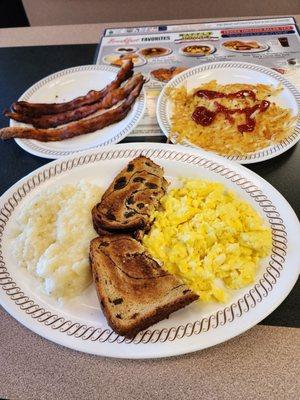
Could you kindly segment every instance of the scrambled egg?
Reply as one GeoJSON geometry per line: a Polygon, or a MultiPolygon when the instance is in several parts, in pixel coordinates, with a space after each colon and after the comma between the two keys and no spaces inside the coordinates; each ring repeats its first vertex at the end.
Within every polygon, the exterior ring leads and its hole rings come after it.
{"type": "Polygon", "coordinates": [[[161,201],[162,210],[153,212],[154,222],[150,232],[144,236],[143,242],[151,255],[162,264],[163,268],[179,277],[204,301],[227,301],[229,294],[229,289],[239,289],[253,282],[261,259],[269,255],[272,241],[270,227],[266,225],[258,213],[246,202],[233,193],[226,190],[223,184],[195,179],[187,179],[182,182],[182,186],[171,190],[161,201]]]}

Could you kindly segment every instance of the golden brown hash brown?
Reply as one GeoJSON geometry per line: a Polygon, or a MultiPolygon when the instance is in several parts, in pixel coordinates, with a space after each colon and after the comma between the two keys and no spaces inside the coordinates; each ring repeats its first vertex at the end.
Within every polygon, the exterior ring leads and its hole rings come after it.
{"type": "Polygon", "coordinates": [[[172,101],[171,132],[171,138],[179,143],[186,140],[204,149],[218,153],[222,155],[241,155],[259,150],[281,141],[290,135],[297,117],[293,116],[290,110],[279,106],[273,101],[273,97],[279,94],[283,90],[279,87],[276,88],[270,85],[258,84],[254,85],[250,84],[242,84],[238,83],[234,84],[221,85],[214,80],[201,86],[189,93],[185,87],[175,88],[170,89],[168,93],[172,101]],[[237,126],[245,123],[245,115],[237,112],[233,115],[234,123],[230,123],[223,113],[218,113],[211,125],[205,126],[196,123],[191,117],[196,107],[203,106],[214,112],[216,108],[214,101],[230,109],[250,107],[262,101],[263,100],[269,100],[271,104],[265,112],[255,112],[252,117],[255,119],[255,129],[251,132],[240,133],[237,126]],[[234,93],[243,90],[251,90],[255,92],[256,101],[249,97],[243,98],[225,98],[211,99],[201,98],[193,94],[199,90],[210,90],[225,93],[225,94],[234,93]]]}

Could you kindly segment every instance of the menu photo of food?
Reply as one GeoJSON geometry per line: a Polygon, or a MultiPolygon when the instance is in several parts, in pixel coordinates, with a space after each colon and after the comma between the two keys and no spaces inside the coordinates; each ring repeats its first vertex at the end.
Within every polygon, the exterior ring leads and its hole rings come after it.
{"type": "Polygon", "coordinates": [[[200,57],[207,56],[213,54],[216,50],[215,46],[205,43],[198,43],[196,44],[189,44],[184,46],[179,49],[179,53],[185,56],[190,57],[200,57]]]}
{"type": "Polygon", "coordinates": [[[149,47],[139,50],[139,54],[144,57],[147,58],[149,58],[160,57],[168,55],[172,53],[172,51],[170,48],[158,47],[149,47]]]}
{"type": "Polygon", "coordinates": [[[159,68],[150,72],[150,76],[155,80],[162,82],[168,82],[174,77],[189,68],[185,66],[173,66],[169,68],[159,68]]]}
{"type": "Polygon", "coordinates": [[[262,44],[256,41],[250,41],[234,40],[225,41],[222,45],[226,50],[236,52],[251,52],[249,53],[266,51],[270,48],[268,44],[262,44]]]}
{"type": "Polygon", "coordinates": [[[138,48],[129,46],[123,46],[125,47],[120,47],[115,50],[119,53],[120,53],[124,54],[136,52],[138,48]]]}
{"type": "Polygon", "coordinates": [[[121,67],[122,64],[124,60],[131,60],[133,63],[135,68],[146,64],[147,63],[146,59],[142,57],[138,54],[133,52],[134,53],[117,54],[115,53],[107,55],[103,57],[103,62],[110,65],[114,66],[121,67]]]}

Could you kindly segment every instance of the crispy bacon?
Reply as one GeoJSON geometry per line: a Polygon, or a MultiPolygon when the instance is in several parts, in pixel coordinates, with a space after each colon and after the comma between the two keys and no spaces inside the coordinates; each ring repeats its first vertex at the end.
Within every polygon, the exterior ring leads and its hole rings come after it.
{"type": "Polygon", "coordinates": [[[117,75],[116,79],[110,83],[100,91],[90,90],[86,95],[78,97],[70,101],[61,103],[32,103],[24,101],[19,101],[12,104],[12,108],[16,113],[20,113],[32,116],[39,116],[47,114],[53,114],[60,113],[68,111],[73,110],[82,106],[92,104],[102,99],[108,92],[117,88],[127,79],[132,76],[133,72],[133,64],[131,60],[126,60],[117,75]]]}
{"type": "Polygon", "coordinates": [[[88,116],[102,109],[106,109],[110,108],[126,98],[137,84],[144,79],[141,74],[138,74],[129,79],[123,87],[109,91],[103,99],[93,104],[80,107],[73,110],[62,113],[47,115],[43,115],[39,117],[34,117],[27,115],[13,112],[5,111],[4,115],[17,121],[31,124],[37,128],[44,128],[44,129],[56,127],[70,122],[79,120],[88,116]]]}
{"type": "Polygon", "coordinates": [[[59,128],[49,129],[41,129],[18,127],[9,127],[0,129],[0,138],[5,140],[12,138],[18,138],[35,139],[44,142],[55,141],[59,141],[71,138],[77,136],[96,131],[121,120],[127,115],[136,99],[139,95],[145,81],[143,80],[138,82],[127,98],[118,106],[103,113],[98,115],[67,124],[59,128]]]}

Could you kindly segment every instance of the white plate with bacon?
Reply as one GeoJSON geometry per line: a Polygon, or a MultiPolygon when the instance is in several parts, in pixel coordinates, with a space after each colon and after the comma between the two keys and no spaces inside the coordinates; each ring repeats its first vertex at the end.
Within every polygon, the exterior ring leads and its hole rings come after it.
{"type": "Polygon", "coordinates": [[[37,156],[54,159],[81,151],[119,142],[133,130],[138,123],[144,112],[145,106],[145,97],[143,91],[144,77],[140,74],[133,74],[133,67],[130,61],[121,69],[105,65],[90,65],[74,67],[57,72],[41,80],[27,90],[5,115],[10,118],[10,128],[3,128],[0,133],[1,138],[6,139],[14,138],[19,146],[28,152],[37,156]]]}
{"type": "Polygon", "coordinates": [[[165,86],[160,95],[157,105],[157,119],[162,130],[171,142],[197,147],[220,155],[243,164],[259,162],[272,158],[283,153],[296,144],[300,138],[300,122],[299,118],[300,104],[300,93],[291,83],[280,74],[268,68],[258,65],[241,62],[214,62],[188,69],[175,77],[165,86]]]}

